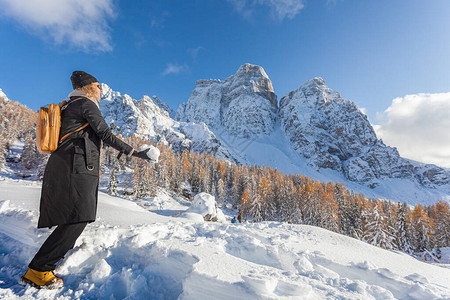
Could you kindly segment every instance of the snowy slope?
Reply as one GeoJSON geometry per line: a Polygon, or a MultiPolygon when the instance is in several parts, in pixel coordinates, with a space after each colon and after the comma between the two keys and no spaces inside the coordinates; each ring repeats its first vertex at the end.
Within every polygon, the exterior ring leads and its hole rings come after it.
{"type": "Polygon", "coordinates": [[[0,298],[5,299],[247,299],[444,299],[450,297],[450,266],[423,263],[407,255],[384,250],[344,236],[315,227],[268,222],[253,224],[247,223],[239,224],[194,222],[175,216],[188,208],[187,203],[171,197],[166,193],[139,205],[134,202],[100,193],[99,208],[99,219],[88,226],[57,271],[65,280],[65,289],[55,291],[41,290],[19,286],[16,281],[26,269],[26,265],[49,233],[47,229],[35,230],[38,214],[39,184],[31,181],[21,182],[0,178],[0,298]]]}

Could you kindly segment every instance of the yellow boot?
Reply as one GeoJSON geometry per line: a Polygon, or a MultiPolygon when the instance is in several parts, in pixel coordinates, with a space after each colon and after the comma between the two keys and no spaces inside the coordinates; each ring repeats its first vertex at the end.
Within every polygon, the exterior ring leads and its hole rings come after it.
{"type": "Polygon", "coordinates": [[[40,272],[29,268],[26,272],[21,278],[20,283],[29,284],[37,288],[55,289],[63,287],[63,280],[55,275],[53,271],[40,272]]]}

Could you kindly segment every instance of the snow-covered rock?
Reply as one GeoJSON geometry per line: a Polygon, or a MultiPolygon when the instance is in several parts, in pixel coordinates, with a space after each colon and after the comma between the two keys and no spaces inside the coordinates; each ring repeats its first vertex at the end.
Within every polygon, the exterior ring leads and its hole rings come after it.
{"type": "Polygon", "coordinates": [[[0,89],[0,99],[9,100],[5,93],[1,90],[3,89],[0,89]]]}
{"type": "Polygon", "coordinates": [[[213,130],[220,130],[224,129],[229,133],[236,136],[249,138],[271,133],[275,126],[277,110],[277,99],[270,80],[262,67],[249,64],[245,64],[239,68],[236,74],[229,77],[223,81],[217,80],[198,80],[194,90],[193,90],[187,103],[179,106],[177,112],[176,119],[181,121],[192,122],[204,122],[213,130]]]}
{"type": "Polygon", "coordinates": [[[175,117],[175,111],[166,103],[161,100],[156,96],[152,96],[151,98],[153,103],[155,104],[162,109],[168,112],[170,117],[173,118],[175,117]]]}
{"type": "Polygon", "coordinates": [[[191,205],[185,213],[189,216],[192,214],[199,214],[205,221],[222,222],[226,222],[225,217],[223,213],[219,207],[218,209],[215,199],[215,197],[207,193],[202,192],[196,195],[193,200],[191,205]]]}
{"type": "Polygon", "coordinates": [[[441,168],[437,166],[429,164],[423,164],[415,162],[411,162],[414,166],[414,172],[421,184],[432,188],[441,185],[448,185],[450,182],[450,170],[441,168]]]}
{"type": "Polygon", "coordinates": [[[105,120],[111,127],[115,131],[123,135],[130,135],[134,134],[142,138],[146,138],[159,143],[169,144],[176,151],[192,150],[199,152],[207,152],[224,159],[231,160],[235,160],[234,156],[230,152],[203,123],[193,123],[179,122],[172,119],[168,110],[169,106],[155,96],[152,98],[145,96],[140,100],[134,100],[128,95],[121,95],[121,93],[114,91],[106,84],[102,84],[102,99],[100,102],[100,109],[105,120]]]}

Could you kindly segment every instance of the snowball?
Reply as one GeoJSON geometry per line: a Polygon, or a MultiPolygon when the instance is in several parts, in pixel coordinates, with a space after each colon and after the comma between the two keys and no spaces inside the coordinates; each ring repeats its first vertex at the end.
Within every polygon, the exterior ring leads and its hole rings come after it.
{"type": "Polygon", "coordinates": [[[142,145],[139,149],[139,151],[143,151],[147,149],[149,149],[146,154],[148,154],[147,155],[151,161],[157,163],[160,155],[160,151],[158,148],[151,145],[142,145]]]}

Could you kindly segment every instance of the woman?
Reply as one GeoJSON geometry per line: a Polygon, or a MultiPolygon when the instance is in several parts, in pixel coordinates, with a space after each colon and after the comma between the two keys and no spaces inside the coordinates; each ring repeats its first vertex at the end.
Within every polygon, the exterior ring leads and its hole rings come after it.
{"type": "Polygon", "coordinates": [[[135,156],[148,161],[147,150],[137,152],[130,146],[114,136],[102,116],[98,105],[101,95],[101,87],[97,79],[89,74],[82,71],[76,71],[72,74],[71,79],[74,90],[69,96],[70,100],[65,108],[62,108],[60,138],[70,134],[59,145],[57,150],[51,154],[45,170],[40,201],[40,215],[38,223],[38,228],[57,226],[41,247],[29,265],[29,268],[21,278],[22,283],[30,284],[39,288],[58,288],[63,286],[63,280],[54,274],[55,265],[69,250],[73,248],[77,239],[81,234],[88,223],[95,221],[97,206],[99,174],[99,163],[100,151],[103,142],[128,156],[135,156]]]}

